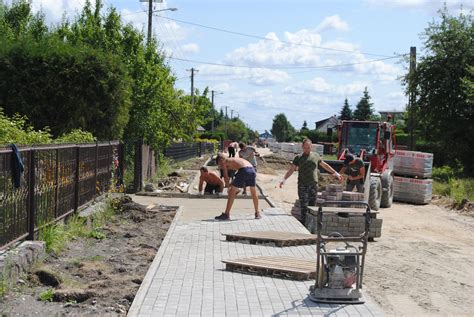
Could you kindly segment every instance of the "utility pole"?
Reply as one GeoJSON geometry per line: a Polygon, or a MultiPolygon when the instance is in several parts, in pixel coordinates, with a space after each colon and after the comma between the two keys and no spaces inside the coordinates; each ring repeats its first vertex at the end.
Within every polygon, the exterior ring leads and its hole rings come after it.
{"type": "Polygon", "coordinates": [[[153,10],[152,6],[153,0],[148,0],[148,22],[147,39],[148,43],[150,43],[152,36],[152,16],[153,10]]]}
{"type": "Polygon", "coordinates": [[[198,70],[196,69],[192,68],[189,70],[187,70],[191,72],[191,103],[194,107],[194,75],[195,71],[197,74],[198,70]]]}
{"type": "Polygon", "coordinates": [[[211,131],[214,132],[214,119],[215,121],[214,114],[214,97],[215,91],[213,90],[211,90],[211,101],[212,109],[211,107],[212,115],[212,120],[211,131]]]}
{"type": "Polygon", "coordinates": [[[233,109],[231,109],[231,116],[230,118],[232,121],[233,117],[233,109]]]}
{"type": "Polygon", "coordinates": [[[410,131],[410,150],[414,151],[415,147],[414,133],[415,125],[415,115],[416,93],[415,81],[416,65],[416,47],[410,47],[410,57],[409,80],[409,112],[410,116],[409,120],[410,124],[409,123],[410,131]]]}
{"type": "Polygon", "coordinates": [[[226,139],[227,137],[227,121],[228,117],[227,114],[227,110],[228,106],[225,106],[225,127],[226,139]]]}

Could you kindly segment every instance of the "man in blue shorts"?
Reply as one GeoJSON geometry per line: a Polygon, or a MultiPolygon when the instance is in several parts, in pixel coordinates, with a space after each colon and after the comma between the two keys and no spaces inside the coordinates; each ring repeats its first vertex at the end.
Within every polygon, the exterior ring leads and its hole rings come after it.
{"type": "Polygon", "coordinates": [[[230,220],[230,211],[236,196],[239,190],[248,186],[251,193],[255,211],[255,218],[260,220],[261,216],[258,207],[258,198],[256,190],[256,173],[254,168],[250,162],[242,158],[233,157],[229,158],[224,157],[220,152],[216,158],[216,163],[223,172],[225,184],[226,187],[229,187],[229,170],[237,170],[237,172],[228,192],[228,197],[225,212],[220,215],[215,217],[216,220],[230,220]]]}

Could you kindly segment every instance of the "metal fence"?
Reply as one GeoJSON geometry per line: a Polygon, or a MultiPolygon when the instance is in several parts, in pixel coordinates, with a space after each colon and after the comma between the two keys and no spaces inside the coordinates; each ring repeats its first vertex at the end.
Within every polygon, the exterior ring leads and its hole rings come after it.
{"type": "Polygon", "coordinates": [[[19,188],[14,188],[12,181],[12,150],[8,148],[0,149],[0,250],[17,241],[25,238],[34,239],[35,232],[41,226],[60,219],[77,210],[82,206],[110,188],[112,176],[123,175],[123,152],[120,142],[103,142],[99,143],[78,145],[56,145],[25,147],[19,149],[25,168],[19,188]]]}
{"type": "Polygon", "coordinates": [[[213,143],[201,142],[183,142],[179,143],[174,143],[167,147],[164,152],[164,156],[172,159],[176,161],[180,161],[192,158],[206,154],[213,153],[214,149],[213,143]]]}

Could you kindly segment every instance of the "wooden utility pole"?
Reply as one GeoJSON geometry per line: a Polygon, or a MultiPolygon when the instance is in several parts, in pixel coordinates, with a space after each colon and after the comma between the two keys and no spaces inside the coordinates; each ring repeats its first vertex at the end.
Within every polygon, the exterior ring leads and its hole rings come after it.
{"type": "Polygon", "coordinates": [[[198,70],[197,69],[191,68],[192,69],[187,70],[191,72],[191,103],[194,107],[194,75],[195,71],[197,74],[198,70]]]}
{"type": "Polygon", "coordinates": [[[415,124],[415,115],[416,93],[415,77],[416,69],[416,47],[410,47],[410,57],[409,80],[409,110],[410,118],[409,116],[410,143],[410,147],[409,147],[411,151],[415,150],[415,140],[414,136],[415,124]]]}
{"type": "Polygon", "coordinates": [[[148,25],[147,34],[147,38],[148,44],[151,40],[152,36],[152,18],[153,8],[152,6],[153,0],[148,0],[148,25]]]}
{"type": "Polygon", "coordinates": [[[213,90],[211,90],[211,101],[212,109],[211,107],[212,115],[212,120],[211,131],[214,132],[214,119],[215,121],[214,114],[214,97],[215,91],[213,90]]]}

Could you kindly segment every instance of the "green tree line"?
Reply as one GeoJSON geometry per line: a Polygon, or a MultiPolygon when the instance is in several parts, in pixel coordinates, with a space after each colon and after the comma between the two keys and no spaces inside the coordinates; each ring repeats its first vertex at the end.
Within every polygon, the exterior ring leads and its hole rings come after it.
{"type": "Polygon", "coordinates": [[[225,118],[213,108],[209,100],[207,87],[201,95],[197,90],[193,107],[189,95],[174,88],[176,79],[157,40],[146,41],[143,32],[137,30],[130,24],[124,24],[119,13],[112,6],[104,10],[103,0],[96,0],[94,6],[87,0],[82,10],[72,21],[66,20],[55,26],[46,26],[43,13],[33,14],[30,3],[25,0],[19,0],[8,6],[0,1],[0,105],[8,117],[18,114],[27,118],[32,127],[38,130],[48,128],[54,138],[75,129],[89,131],[100,140],[124,138],[128,141],[142,140],[156,149],[162,149],[174,140],[191,140],[195,135],[197,126],[203,125],[208,128],[214,118],[216,131],[227,133],[238,139],[251,139],[254,133],[245,127],[242,121],[225,118]]]}

